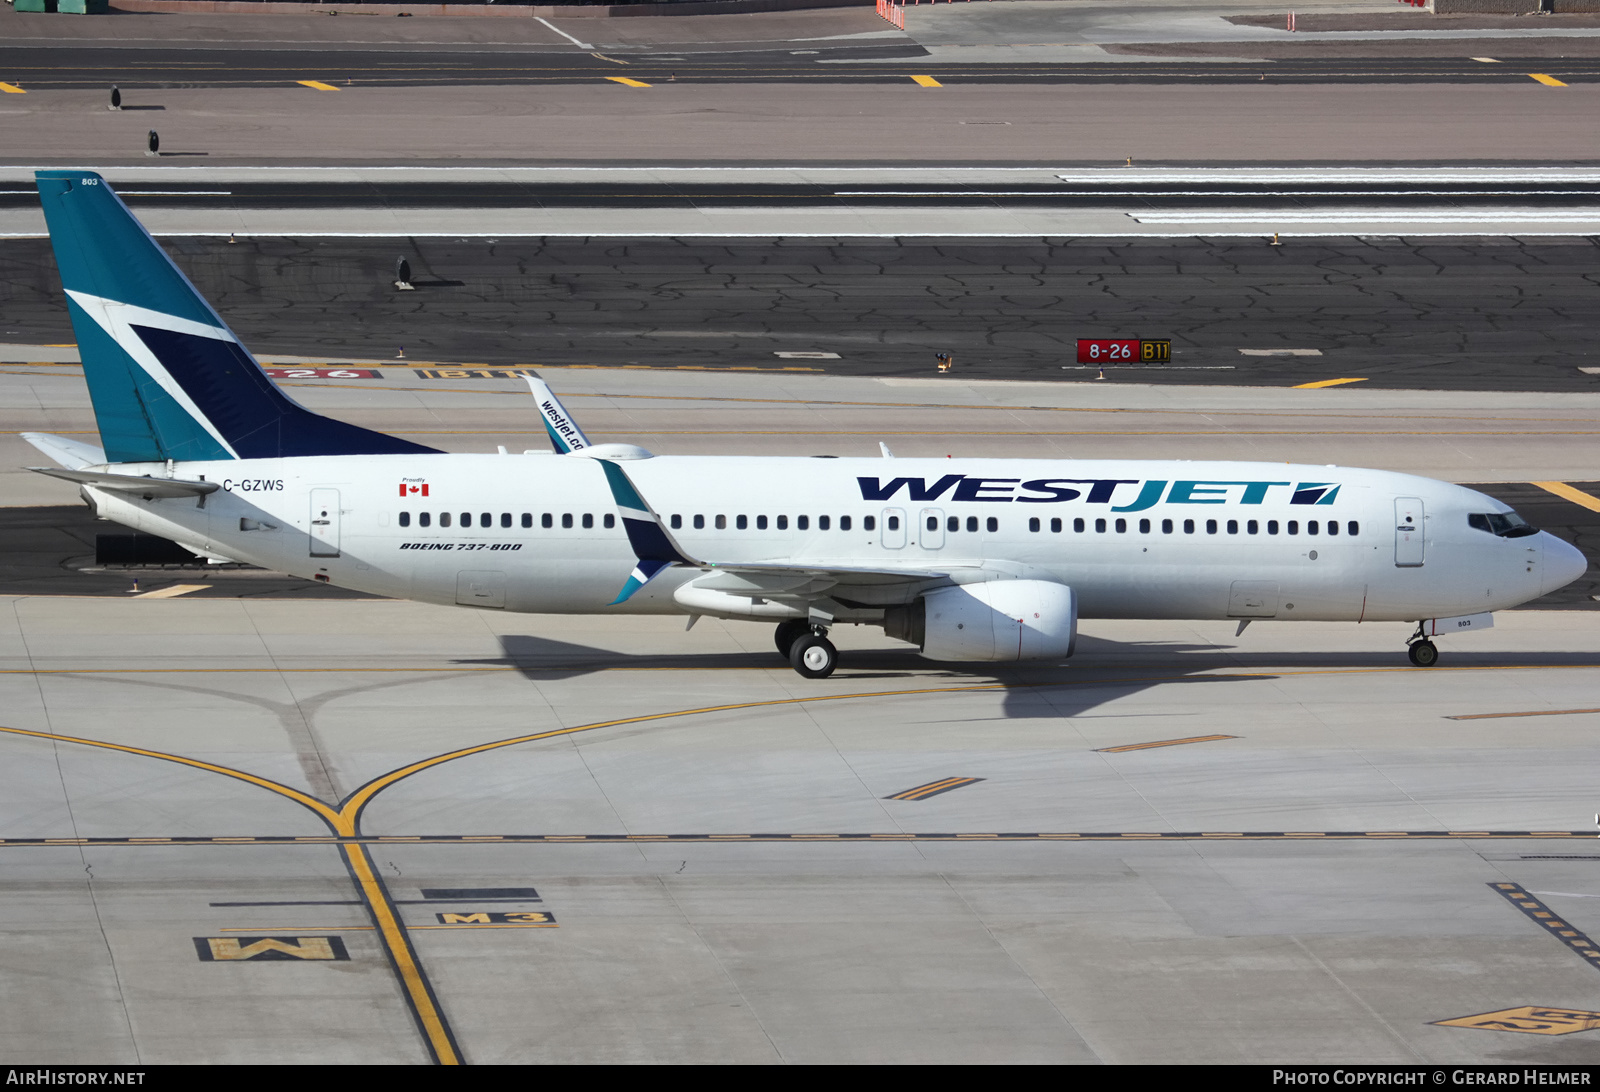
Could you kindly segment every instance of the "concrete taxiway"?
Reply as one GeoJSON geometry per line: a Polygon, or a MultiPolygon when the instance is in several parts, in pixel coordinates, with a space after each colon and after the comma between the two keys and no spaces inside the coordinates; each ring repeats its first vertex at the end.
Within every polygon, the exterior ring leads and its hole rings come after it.
{"type": "MultiPolygon", "coordinates": [[[[1550,1038],[1498,1029],[1502,1010],[1600,1011],[1599,920],[1587,758],[1600,668],[1600,613],[1578,610],[1506,612],[1493,630],[1449,640],[1437,669],[1404,666],[1404,626],[1280,624],[1088,622],[1073,661],[1018,669],[929,664],[870,630],[836,630],[845,666],[827,683],[803,683],[771,650],[767,626],[654,619],[519,616],[381,601],[264,598],[218,590],[201,596],[42,595],[0,597],[0,886],[6,891],[0,995],[17,999],[0,1024],[0,1060],[19,1062],[1157,1062],[1597,1062],[1600,1044],[1577,1015],[1550,1038]]],[[[1565,430],[1592,428],[1591,396],[1160,388],[584,369],[551,373],[593,434],[675,451],[863,452],[885,435],[905,454],[960,451],[1283,457],[1542,480],[1594,465],[1565,430]],[[1445,419],[1484,436],[1424,437],[1445,419]]],[[[294,392],[315,408],[462,450],[529,440],[528,411],[505,380],[409,390],[307,379],[294,392]]],[[[64,367],[2,377],[7,427],[84,428],[87,401],[64,367]]],[[[11,503],[72,503],[62,483],[12,472],[0,481],[11,503]]],[[[4,463],[31,462],[10,432],[4,463]]],[[[143,589],[196,583],[175,573],[143,589]]]]}

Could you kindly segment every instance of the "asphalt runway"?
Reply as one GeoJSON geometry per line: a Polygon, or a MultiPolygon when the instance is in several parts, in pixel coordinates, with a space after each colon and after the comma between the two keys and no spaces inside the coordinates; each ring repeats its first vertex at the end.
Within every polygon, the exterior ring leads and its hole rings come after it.
{"type": "MultiPolygon", "coordinates": [[[[1171,339],[1170,364],[1108,369],[1108,379],[1171,385],[1298,385],[1336,380],[1378,387],[1441,390],[1592,391],[1600,380],[1582,368],[1600,367],[1592,240],[1294,240],[1272,247],[1267,240],[904,240],[448,239],[250,238],[231,243],[215,237],[168,240],[175,258],[252,349],[265,354],[393,361],[402,347],[409,359],[467,366],[609,366],[804,369],[845,376],[920,376],[932,373],[937,352],[953,353],[962,375],[976,379],[1078,380],[1099,372],[1076,359],[1078,338],[1171,339]],[[416,291],[396,291],[394,269],[401,256],[410,263],[416,291]]],[[[47,344],[73,340],[46,240],[0,241],[0,341],[47,344]]]]}
{"type": "Polygon", "coordinates": [[[1564,83],[1590,83],[1600,79],[1600,58],[1592,56],[1518,56],[1513,50],[1490,65],[1465,57],[1350,57],[1284,56],[1269,61],[1177,57],[1141,58],[1142,63],[1117,64],[1050,61],[968,62],[944,54],[934,59],[916,42],[810,42],[805,50],[761,44],[651,54],[647,52],[606,53],[548,49],[517,57],[500,50],[465,55],[461,50],[389,49],[210,49],[188,45],[140,48],[0,46],[0,81],[29,92],[118,87],[138,90],[284,87],[311,80],[342,88],[453,86],[516,86],[626,79],[654,83],[903,83],[909,78],[907,62],[929,58],[916,72],[949,87],[970,84],[1293,84],[1526,84],[1531,70],[1564,83]]]}

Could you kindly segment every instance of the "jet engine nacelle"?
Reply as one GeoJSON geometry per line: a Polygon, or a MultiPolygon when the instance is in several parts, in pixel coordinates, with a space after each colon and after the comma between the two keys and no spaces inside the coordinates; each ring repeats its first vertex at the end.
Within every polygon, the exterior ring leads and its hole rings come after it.
{"type": "Polygon", "coordinates": [[[1052,582],[1036,580],[1001,580],[936,589],[922,597],[922,656],[939,661],[1009,661],[1065,658],[1073,653],[1077,628],[1077,601],[1073,588],[1052,582]]]}

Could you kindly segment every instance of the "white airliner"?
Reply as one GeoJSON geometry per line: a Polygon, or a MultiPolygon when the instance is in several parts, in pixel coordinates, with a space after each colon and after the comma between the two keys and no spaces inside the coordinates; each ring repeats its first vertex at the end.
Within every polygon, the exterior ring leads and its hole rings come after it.
{"type": "Polygon", "coordinates": [[[939,662],[1053,660],[1071,655],[1080,617],[1265,620],[1411,622],[1410,661],[1424,667],[1438,660],[1432,635],[1491,625],[1492,615],[1573,582],[1587,567],[1578,549],[1529,525],[1502,502],[1457,485],[1385,471],[1265,463],[1101,460],[894,459],[741,457],[657,457],[630,444],[591,444],[541,381],[530,380],[554,452],[448,454],[311,413],[283,394],[98,175],[55,169],[36,174],[103,446],[37,433],[27,439],[62,466],[35,470],[75,482],[98,515],[220,560],[231,559],[379,595],[511,612],[673,614],[776,622],[776,647],[804,677],[827,677],[838,661],[827,631],[836,624],[873,624],[939,662]]]}

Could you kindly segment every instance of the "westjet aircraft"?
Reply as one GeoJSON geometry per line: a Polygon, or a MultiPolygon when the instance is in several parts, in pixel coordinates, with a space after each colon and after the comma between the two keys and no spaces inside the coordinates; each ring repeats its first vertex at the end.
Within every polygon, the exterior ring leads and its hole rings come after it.
{"type": "Polygon", "coordinates": [[[1385,471],[1267,463],[1103,460],[893,459],[740,457],[658,457],[630,444],[591,444],[543,383],[529,379],[555,451],[453,455],[311,413],[282,393],[99,175],[53,169],[36,175],[103,446],[39,433],[26,438],[62,467],[34,470],[74,482],[96,514],[219,561],[234,560],[384,596],[512,612],[670,614],[776,622],[776,647],[803,677],[826,678],[838,663],[830,626],[873,624],[939,662],[1052,660],[1072,655],[1079,617],[1165,619],[1296,620],[1412,623],[1410,662],[1429,667],[1439,656],[1430,636],[1489,625],[1493,610],[1512,607],[1570,583],[1587,569],[1579,550],[1530,526],[1502,502],[1457,485],[1385,471]]]}

